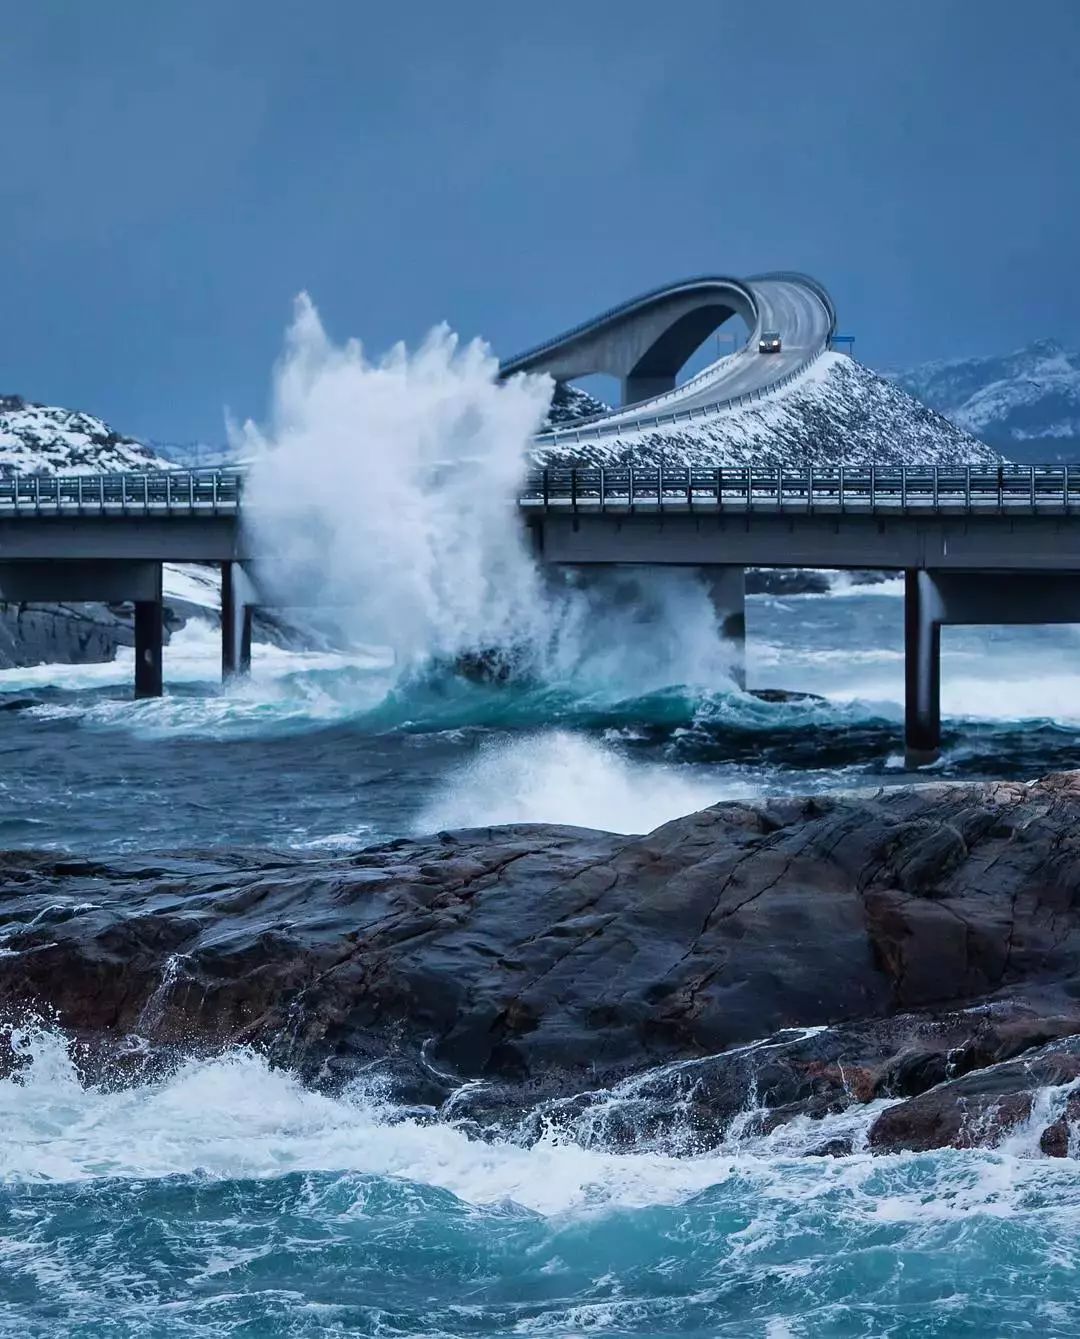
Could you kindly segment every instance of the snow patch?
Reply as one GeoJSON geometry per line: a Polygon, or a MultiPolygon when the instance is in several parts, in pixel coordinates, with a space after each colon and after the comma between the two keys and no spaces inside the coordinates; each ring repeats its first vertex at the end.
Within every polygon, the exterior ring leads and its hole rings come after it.
{"type": "Polygon", "coordinates": [[[602,438],[583,433],[579,444],[570,429],[554,444],[536,448],[537,464],[571,463],[594,464],[639,463],[711,467],[756,465],[797,469],[812,466],[858,465],[872,462],[883,465],[997,462],[1001,455],[886,379],[843,354],[826,353],[814,361],[799,378],[761,400],[725,408],[687,422],[620,428],[617,419],[602,438]]]}
{"type": "Polygon", "coordinates": [[[0,476],[27,475],[68,475],[131,472],[172,468],[172,463],[141,443],[118,433],[103,421],[87,413],[27,402],[17,395],[0,396],[0,476]]]}

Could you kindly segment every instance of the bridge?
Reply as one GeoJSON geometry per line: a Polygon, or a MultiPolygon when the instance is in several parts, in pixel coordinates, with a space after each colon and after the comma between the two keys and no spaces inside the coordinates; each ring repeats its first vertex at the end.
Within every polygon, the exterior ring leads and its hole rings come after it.
{"type": "MultiPolygon", "coordinates": [[[[906,753],[912,766],[934,760],[940,748],[940,628],[950,623],[1080,623],[1080,466],[857,468],[787,472],[775,469],[545,469],[526,476],[516,504],[537,561],[587,570],[614,564],[701,568],[714,594],[727,633],[737,645],[744,639],[743,572],[747,566],[894,570],[905,574],[906,753]]],[[[251,570],[259,557],[243,524],[243,472],[222,470],[102,476],[35,477],[0,480],[0,600],[11,602],[131,601],[135,608],[135,692],[140,697],[162,693],[162,563],[213,562],[222,569],[222,673],[226,678],[250,666],[252,609],[261,601],[251,570]]]]}
{"type": "Polygon", "coordinates": [[[538,448],[578,445],[619,429],[648,428],[688,421],[727,410],[771,394],[801,375],[828,347],[836,325],[836,312],[827,290],[812,277],[794,272],[773,272],[742,280],[709,275],[676,282],[647,292],[501,364],[500,375],[506,377],[521,372],[545,372],[561,383],[601,372],[621,380],[623,408],[537,435],[538,448]],[[675,383],[680,370],[707,337],[736,314],[744,320],[749,335],[741,350],[720,360],[679,387],[675,383]],[[757,342],[764,331],[777,331],[781,337],[781,352],[762,357],[757,342]]]}

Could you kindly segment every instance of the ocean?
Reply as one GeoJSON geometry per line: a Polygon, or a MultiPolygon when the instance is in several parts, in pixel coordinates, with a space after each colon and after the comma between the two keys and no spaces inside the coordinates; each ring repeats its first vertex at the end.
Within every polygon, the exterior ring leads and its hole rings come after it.
{"type": "MultiPolygon", "coordinates": [[[[165,872],[178,852],[283,850],[320,859],[409,834],[527,820],[638,833],[721,800],[909,784],[901,759],[902,605],[898,583],[748,600],[749,684],[803,696],[769,701],[737,691],[707,596],[692,573],[669,571],[561,588],[528,557],[512,498],[552,388],[535,377],[499,384],[491,351],[437,328],[418,350],[370,363],[357,343],[335,346],[303,298],[275,379],[270,423],[237,443],[256,457],[244,504],[271,604],[336,609],[338,653],[255,647],[252,678],[221,691],[217,634],[196,618],[166,648],[164,698],[133,703],[131,656],[113,664],[0,672],[0,852],[34,848],[100,863],[146,853],[165,872]],[[494,646],[515,665],[504,683],[456,673],[462,655],[494,646]]],[[[0,1337],[22,1339],[311,1339],[333,1336],[729,1336],[739,1339],[1080,1334],[1080,1162],[1040,1154],[1037,1134],[1068,1100],[1069,1086],[1042,1090],[1032,1114],[995,1149],[870,1156],[865,1135],[883,1101],[759,1133],[751,1084],[740,1117],[708,1151],[658,1136],[613,1145],[602,1118],[553,1126],[540,1111],[493,1136],[454,1119],[453,1102],[426,1113],[396,1105],[373,1072],[326,1091],[244,1049],[173,1060],[120,1083],[91,1078],[53,1016],[8,1019],[0,1101],[0,1337]],[[820,1156],[833,1135],[851,1152],[820,1156]]],[[[1076,765],[1080,752],[1077,629],[946,629],[943,635],[944,756],[915,780],[1031,777],[1076,765]]],[[[590,1108],[649,1117],[631,1081],[590,1108]]]]}
{"type": "MultiPolygon", "coordinates": [[[[733,1130],[708,1154],[658,1144],[629,1153],[606,1146],[597,1126],[537,1136],[536,1124],[490,1141],[465,1128],[393,1107],[371,1082],[328,1096],[245,1050],[185,1062],[136,1086],[97,1087],[82,1080],[66,1038],[47,1018],[23,1023],[10,1036],[22,1067],[0,1085],[0,1336],[23,1337],[455,1336],[1060,1336],[1080,1334],[1080,1163],[1043,1157],[1026,1125],[996,1149],[872,1156],[859,1143],[881,1103],[818,1122],[795,1121],[766,1136],[733,1130]],[[838,1130],[855,1137],[849,1156],[805,1156],[838,1130]]],[[[638,832],[723,798],[908,783],[901,764],[902,601],[896,582],[817,595],[748,600],[750,685],[814,695],[765,703],[730,685],[655,687],[626,698],[606,676],[527,686],[480,684],[437,668],[402,680],[377,648],[337,656],[256,647],[251,681],[220,690],[216,634],[195,621],[166,650],[167,695],[159,701],[130,701],[131,662],[0,673],[0,848],[44,848],[93,856],[228,847],[333,852],[437,828],[535,819],[638,832]]],[[[943,648],[944,758],[922,778],[1029,777],[1076,764],[1080,744],[1075,628],[946,629],[943,648]]],[[[1043,1105],[1064,1102],[1062,1090],[1046,1090],[1043,1105]]]]}

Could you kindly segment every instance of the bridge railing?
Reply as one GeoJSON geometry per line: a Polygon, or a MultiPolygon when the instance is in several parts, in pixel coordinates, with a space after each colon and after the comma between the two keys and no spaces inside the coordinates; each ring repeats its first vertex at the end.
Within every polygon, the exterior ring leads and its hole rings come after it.
{"type": "Polygon", "coordinates": [[[239,509],[243,488],[243,475],[235,470],[197,470],[89,475],[37,475],[0,477],[0,517],[59,515],[95,515],[114,516],[170,514],[233,514],[239,509]]]}
{"type": "MultiPolygon", "coordinates": [[[[616,439],[637,432],[680,424],[691,425],[694,421],[708,418],[723,410],[746,406],[768,399],[778,390],[787,386],[806,373],[828,350],[826,343],[812,351],[785,375],[753,389],[703,405],[637,417],[631,409],[613,411],[609,414],[595,416],[536,434],[534,444],[538,447],[567,450],[580,444],[600,441],[604,438],[616,439]]],[[[675,399],[686,393],[684,386],[665,394],[675,399]]]]}
{"type": "MultiPolygon", "coordinates": [[[[529,472],[517,499],[522,510],[564,513],[712,511],[955,514],[1080,514],[1080,465],[960,465],[928,466],[834,466],[796,470],[773,467],[552,467],[529,472]]],[[[0,518],[53,516],[234,515],[242,509],[244,474],[236,470],[200,470],[97,475],[0,477],[0,518]]]]}
{"type": "Polygon", "coordinates": [[[522,510],[565,513],[728,511],[787,513],[1021,514],[1064,513],[1080,508],[1080,466],[1023,466],[947,465],[902,467],[860,466],[797,470],[752,467],[682,468],[599,467],[549,468],[529,473],[518,502],[522,510]]]}

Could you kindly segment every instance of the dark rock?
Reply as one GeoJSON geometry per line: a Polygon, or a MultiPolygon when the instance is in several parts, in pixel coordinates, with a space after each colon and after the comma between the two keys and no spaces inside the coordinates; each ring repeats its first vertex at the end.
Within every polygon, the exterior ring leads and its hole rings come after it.
{"type": "Polygon", "coordinates": [[[552,398],[544,426],[546,429],[581,423],[595,417],[611,412],[611,407],[596,397],[569,383],[556,381],[553,390],[552,398]]]}
{"type": "MultiPolygon", "coordinates": [[[[825,594],[832,590],[837,582],[837,572],[817,569],[785,568],[751,568],[746,570],[745,585],[747,594],[765,594],[777,596],[792,596],[806,594],[825,594]]],[[[858,569],[845,572],[844,577],[851,586],[872,587],[888,580],[897,575],[891,572],[858,569]]]]}
{"type": "MultiPolygon", "coordinates": [[[[0,668],[18,668],[44,664],[87,664],[112,662],[119,648],[134,646],[133,606],[87,602],[78,604],[0,604],[0,668]]],[[[312,639],[272,611],[256,610],[254,623],[256,639],[284,646],[308,645],[312,639]]],[[[164,637],[165,643],[192,618],[202,619],[214,626],[219,626],[219,614],[214,610],[182,600],[164,601],[164,637]]]]}
{"type": "Polygon", "coordinates": [[[1048,1156],[1057,1157],[1068,1157],[1070,1150],[1070,1136],[1080,1123],[1080,1096],[1070,1095],[1067,1100],[1062,1114],[1044,1129],[1040,1138],[1040,1150],[1048,1156]]]}
{"type": "Polygon", "coordinates": [[[810,569],[780,568],[754,568],[746,570],[745,587],[747,595],[764,594],[779,596],[791,596],[805,594],[825,594],[832,588],[832,576],[828,572],[810,569]]]}
{"type": "Polygon", "coordinates": [[[132,615],[126,617],[103,604],[67,605],[28,605],[4,604],[0,607],[0,668],[24,667],[41,664],[102,663],[114,660],[118,647],[134,645],[132,615]]]}
{"type": "MultiPolygon", "coordinates": [[[[1017,1059],[949,1081],[917,1097],[887,1109],[875,1122],[869,1133],[870,1146],[877,1151],[919,1151],[946,1146],[958,1147],[993,1146],[1032,1116],[1035,1092],[1038,1088],[1061,1086],[1080,1077],[1080,1039],[1074,1037],[1051,1043],[1017,1059]]],[[[1044,1152],[1061,1146],[1060,1126],[1064,1125],[1064,1143],[1067,1150],[1068,1134],[1064,1118],[1043,1132],[1044,1152]]]]}
{"type": "Polygon", "coordinates": [[[833,1138],[807,1151],[805,1156],[820,1157],[844,1157],[850,1155],[853,1150],[852,1140],[845,1138],[833,1138]]]}
{"type": "Polygon", "coordinates": [[[403,839],[342,858],[227,852],[95,862],[24,852],[0,854],[0,1004],[13,1014],[47,1006],[93,1052],[141,1035],[156,1048],[209,1049],[247,1041],[320,1083],[335,1083],[376,1065],[394,1075],[399,1098],[428,1109],[450,1100],[458,1117],[488,1126],[534,1117],[630,1144],[668,1139],[706,1147],[732,1126],[765,1132],[795,1116],[818,1117],[881,1097],[902,1097],[874,1125],[874,1148],[914,1148],[984,1139],[1028,1116],[1032,1091],[1080,1072],[1071,1037],[1080,1031],[1080,776],[1066,773],[1039,782],[925,786],[863,794],[721,804],[635,838],[564,827],[519,825],[403,839]]]}
{"type": "Polygon", "coordinates": [[[821,703],[827,700],[818,694],[778,689],[749,689],[748,695],[766,703],[821,703]]]}

